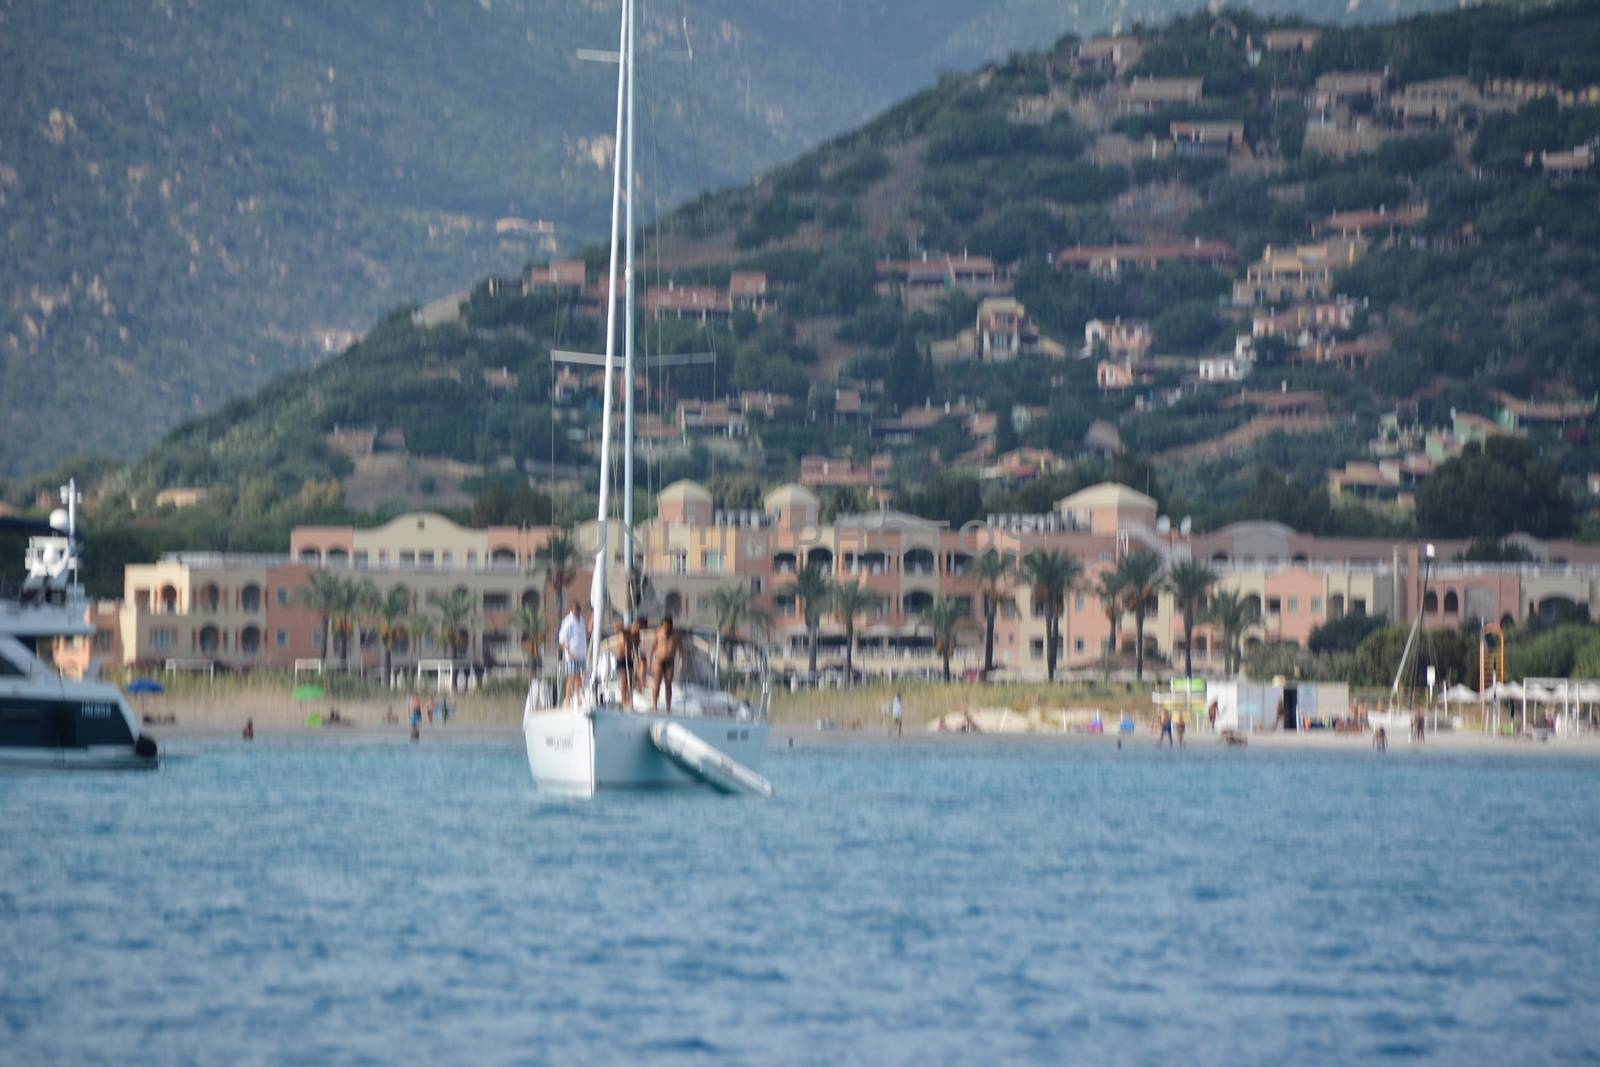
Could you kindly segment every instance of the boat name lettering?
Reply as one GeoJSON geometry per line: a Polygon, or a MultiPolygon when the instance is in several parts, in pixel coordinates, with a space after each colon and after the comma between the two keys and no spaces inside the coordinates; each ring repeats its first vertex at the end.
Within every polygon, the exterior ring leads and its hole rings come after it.
{"type": "Polygon", "coordinates": [[[111,718],[116,715],[116,707],[108,703],[86,703],[80,706],[80,713],[83,718],[94,719],[102,719],[111,718]]]}
{"type": "Polygon", "coordinates": [[[573,749],[573,738],[570,733],[562,737],[548,736],[545,738],[547,747],[556,749],[569,750],[573,749]]]}

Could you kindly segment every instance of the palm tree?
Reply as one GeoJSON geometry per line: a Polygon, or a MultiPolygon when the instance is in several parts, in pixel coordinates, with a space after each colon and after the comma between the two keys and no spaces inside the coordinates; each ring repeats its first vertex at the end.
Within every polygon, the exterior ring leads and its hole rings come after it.
{"type": "Polygon", "coordinates": [[[1048,680],[1054,682],[1060,641],[1060,620],[1066,609],[1068,596],[1078,583],[1082,572],[1082,566],[1077,558],[1063,551],[1034,550],[1022,559],[1022,571],[1032,590],[1032,603],[1035,608],[1044,612],[1046,624],[1046,659],[1048,680]]]}
{"type": "Polygon", "coordinates": [[[1014,564],[1013,557],[1001,554],[991,547],[976,559],[974,567],[982,598],[982,608],[985,627],[983,677],[986,682],[994,667],[993,647],[996,618],[1000,610],[1015,602],[1006,589],[1014,564]]]}
{"type": "Polygon", "coordinates": [[[1109,680],[1112,660],[1116,649],[1117,639],[1124,610],[1124,601],[1120,574],[1114,570],[1106,570],[1101,573],[1094,590],[1100,601],[1107,618],[1109,626],[1109,635],[1106,646],[1105,671],[1109,680]]]}
{"type": "Polygon", "coordinates": [[[382,597],[375,583],[368,578],[353,582],[352,589],[352,623],[354,631],[358,673],[364,673],[364,659],[362,650],[365,634],[372,632],[369,623],[375,623],[382,601],[382,597]]]}
{"type": "Polygon", "coordinates": [[[1259,621],[1259,608],[1256,602],[1241,597],[1235,590],[1224,590],[1214,595],[1207,618],[1222,631],[1225,654],[1225,670],[1230,674],[1236,674],[1241,661],[1240,641],[1246,630],[1259,621]]]}
{"type": "Polygon", "coordinates": [[[853,682],[853,660],[856,620],[879,602],[879,596],[855,580],[835,585],[831,599],[834,617],[844,627],[846,640],[846,682],[853,682]]]}
{"type": "Polygon", "coordinates": [[[407,589],[398,585],[391,588],[379,598],[375,609],[369,617],[376,627],[383,652],[382,662],[384,683],[388,683],[391,677],[393,654],[407,634],[407,617],[411,607],[411,595],[407,589]]]}
{"type": "Polygon", "coordinates": [[[563,531],[555,533],[546,544],[542,553],[549,569],[548,579],[553,589],[556,600],[558,618],[565,616],[565,590],[576,577],[577,551],[576,544],[568,533],[563,531]]]}
{"type": "Polygon", "coordinates": [[[317,571],[309,575],[308,582],[296,592],[296,599],[301,607],[317,615],[323,636],[320,658],[325,667],[332,642],[334,617],[340,612],[345,595],[345,581],[337,575],[324,571],[317,571]]]}
{"type": "Polygon", "coordinates": [[[827,609],[832,591],[832,582],[826,570],[819,566],[808,566],[797,573],[787,589],[794,597],[802,610],[808,641],[809,672],[814,677],[817,670],[817,642],[821,621],[827,609]]]}
{"type": "Polygon", "coordinates": [[[1185,677],[1192,680],[1192,644],[1194,628],[1205,608],[1211,592],[1219,577],[1216,571],[1202,561],[1191,559],[1174,564],[1167,576],[1167,585],[1173,595],[1182,619],[1185,644],[1185,677]]]}
{"type": "Polygon", "coordinates": [[[950,662],[955,648],[957,632],[962,623],[962,607],[956,601],[939,596],[920,614],[920,624],[927,627],[933,640],[934,650],[942,658],[943,681],[948,684],[951,680],[950,662]]]}
{"type": "Polygon", "coordinates": [[[513,614],[512,621],[521,635],[520,642],[529,659],[533,672],[537,675],[542,665],[541,649],[544,632],[544,620],[540,609],[532,604],[524,602],[519,605],[513,614]]]}
{"type": "Polygon", "coordinates": [[[712,603],[717,623],[719,639],[726,657],[731,664],[733,646],[745,638],[740,629],[747,622],[758,626],[766,620],[753,601],[753,593],[747,584],[731,583],[717,587],[712,594],[712,603]]]}
{"type": "Polygon", "coordinates": [[[452,659],[458,658],[466,651],[470,638],[466,632],[474,613],[474,603],[472,595],[467,589],[458,587],[445,594],[431,593],[427,599],[434,609],[438,636],[452,659]]]}
{"type": "Polygon", "coordinates": [[[1163,587],[1162,574],[1164,564],[1160,556],[1146,548],[1137,548],[1125,555],[1117,564],[1116,571],[1122,584],[1123,595],[1135,618],[1136,636],[1136,679],[1141,681],[1144,661],[1144,642],[1145,620],[1149,609],[1163,587]]]}

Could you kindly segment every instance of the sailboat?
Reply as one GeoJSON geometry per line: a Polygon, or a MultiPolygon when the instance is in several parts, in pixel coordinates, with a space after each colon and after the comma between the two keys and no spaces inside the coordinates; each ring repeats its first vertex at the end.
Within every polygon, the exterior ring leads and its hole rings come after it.
{"type": "MultiPolygon", "coordinates": [[[[1383,728],[1391,736],[1397,736],[1403,728],[1410,737],[1420,711],[1411,705],[1414,694],[1411,672],[1414,668],[1412,654],[1422,630],[1430,571],[1436,555],[1435,545],[1429,543],[1425,547],[1422,565],[1422,578],[1417,607],[1391,686],[1388,710],[1370,712],[1367,717],[1368,725],[1373,729],[1383,728]]],[[[1428,667],[1428,688],[1431,694],[1433,683],[1433,667],[1428,667]]]]}
{"type": "Polygon", "coordinates": [[[668,710],[654,711],[648,693],[633,691],[625,704],[619,665],[608,647],[610,540],[608,536],[617,339],[617,263],[622,243],[624,318],[622,364],[624,384],[622,523],[624,593],[621,615],[631,622],[639,587],[633,522],[634,366],[634,0],[623,0],[620,38],[610,243],[596,544],[590,596],[591,619],[582,687],[571,699],[536,678],[524,706],[523,729],[528,760],[536,785],[547,791],[592,795],[599,790],[702,786],[724,791],[771,795],[772,787],[758,772],[767,744],[770,689],[762,656],[754,666],[760,694],[753,703],[723,688],[717,676],[718,644],[705,636],[682,629],[682,666],[675,681],[668,710]]]}

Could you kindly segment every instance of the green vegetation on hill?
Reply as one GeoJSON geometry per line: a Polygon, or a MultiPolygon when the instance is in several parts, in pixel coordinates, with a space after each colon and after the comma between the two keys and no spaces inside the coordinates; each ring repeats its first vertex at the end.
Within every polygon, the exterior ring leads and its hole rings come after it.
{"type": "MultiPolygon", "coordinates": [[[[1142,35],[1137,75],[1201,77],[1202,104],[1147,116],[1122,114],[1104,76],[1075,69],[1073,38],[939,83],[750,184],[701,197],[641,228],[644,284],[724,286],[733,270],[765,271],[776,308],[762,319],[744,311],[717,325],[640,319],[643,353],[716,351],[716,367],[653,372],[647,411],[671,421],[675,401],[767,389],[793,401],[749,416],[749,440],[670,443],[646,462],[647,485],[736,474],[755,482],[793,475],[800,455],[893,453],[899,503],[954,523],[988,511],[1038,510],[1086,480],[1112,476],[1152,492],[1172,514],[1191,514],[1202,526],[1260,516],[1326,534],[1406,534],[1415,522],[1336,504],[1323,486],[1326,468],[1362,456],[1382,414],[1400,407],[1435,425],[1452,409],[1493,413],[1493,389],[1524,395],[1600,388],[1600,176],[1546,173],[1539,152],[1568,150],[1600,136],[1600,108],[1538,100],[1383,139],[1376,148],[1333,159],[1306,148],[1306,93],[1329,71],[1388,68],[1397,87],[1410,77],[1515,77],[1582,86],[1600,29],[1600,4],[1589,2],[1524,9],[1477,9],[1374,27],[1326,28],[1309,54],[1256,53],[1253,43],[1274,24],[1249,12],[1192,15],[1142,35]],[[1188,357],[1225,352],[1250,321],[1227,304],[1232,282],[1261,250],[1311,241],[1313,223],[1334,211],[1393,209],[1425,203],[1427,219],[1393,243],[1379,243],[1336,273],[1335,290],[1367,301],[1355,330],[1382,330],[1391,348],[1363,372],[1289,364],[1284,344],[1262,344],[1255,387],[1320,393],[1329,414],[1324,429],[1257,434],[1229,453],[1178,462],[1172,454],[1246,427],[1265,408],[1247,398],[1220,408],[1237,387],[1176,390],[1185,376],[1182,359],[1159,364],[1136,390],[1101,392],[1092,360],[933,364],[931,347],[973,326],[977,299],[957,290],[916,311],[876,283],[878,259],[966,253],[994,258],[1041,336],[1075,350],[1089,318],[1148,319],[1160,356],[1188,357]],[[1025,445],[1078,458],[1097,419],[1116,425],[1129,451],[1112,462],[1088,459],[1020,488],[978,482],[963,411],[995,414],[993,453],[1025,445]],[[1051,268],[1046,255],[1067,245],[1142,240],[1188,243],[1206,237],[1229,242],[1239,263],[1128,268],[1113,276],[1051,268]],[[1226,157],[1145,156],[1099,163],[1122,137],[1163,139],[1177,116],[1242,122],[1250,152],[1226,157]],[[927,402],[952,411],[905,443],[884,421],[927,402]],[[860,394],[866,413],[836,410],[836,387],[860,394]]],[[[480,283],[455,321],[426,328],[395,311],[350,350],[181,427],[144,459],[102,481],[109,515],[164,486],[208,485],[232,500],[254,491],[293,511],[304,484],[331,485],[351,474],[352,460],[328,435],[353,428],[401,435],[408,454],[467,464],[542,488],[548,472],[592,479],[583,445],[594,430],[597,395],[582,388],[552,404],[550,347],[595,348],[600,332],[570,296],[480,283]]],[[[1592,424],[1533,431],[1503,477],[1535,483],[1541,533],[1570,531],[1571,502],[1560,481],[1600,465],[1592,424]]],[[[1445,533],[1460,493],[1418,513],[1422,533],[1445,533]]],[[[603,270],[604,249],[588,248],[584,259],[603,270]]]]}

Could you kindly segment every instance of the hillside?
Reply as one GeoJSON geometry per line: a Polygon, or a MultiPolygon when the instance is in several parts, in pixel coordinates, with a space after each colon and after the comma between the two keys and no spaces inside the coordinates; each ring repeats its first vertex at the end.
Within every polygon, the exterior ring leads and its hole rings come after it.
{"type": "MultiPolygon", "coordinates": [[[[1336,507],[1314,491],[1332,466],[1365,459],[1388,423],[1401,435],[1519,405],[1528,447],[1572,481],[1598,466],[1590,397],[1600,385],[1600,185],[1584,154],[1600,134],[1600,4],[1483,9],[1368,27],[1324,27],[1312,42],[1245,12],[1194,16],[1140,34],[1121,60],[1073,38],[940,83],[750,184],[704,197],[642,228],[646,352],[714,349],[717,367],[659,373],[647,409],[650,485],[683,475],[712,479],[732,507],[762,478],[793,476],[805,454],[892,464],[880,483],[903,505],[956,522],[988,510],[1028,510],[1061,486],[1104,471],[1079,456],[1118,448],[1118,472],[1208,523],[1251,514],[1329,531],[1408,526],[1409,516],[1336,507]],[[1011,362],[976,362],[972,329],[980,297],[1015,296],[1029,353],[1011,362]],[[1144,348],[1119,355],[1104,336],[1079,360],[1089,319],[1143,326],[1144,348]],[[1046,455],[1059,472],[1042,479],[977,476],[1003,455],[1046,455]],[[1327,282],[1304,300],[1270,289],[1293,272],[1327,282]],[[926,256],[945,275],[930,292],[908,280],[926,256]],[[1320,307],[1336,320],[1284,328],[1281,317],[1320,307]],[[765,291],[730,294],[732,274],[765,277],[765,291]],[[703,325],[694,301],[738,302],[703,325]]],[[[217,502],[173,528],[218,547],[272,541],[258,523],[349,509],[355,482],[383,456],[407,458],[417,472],[388,505],[468,498],[497,483],[588,477],[595,394],[583,375],[553,383],[548,348],[596,345],[599,249],[588,249],[588,291],[551,282],[557,272],[499,276],[424,325],[407,310],[388,316],[351,350],[177,430],[144,461],[105,479],[101,503],[112,514],[164,487],[208,486],[217,502]]]]}
{"type": "MultiPolygon", "coordinates": [[[[9,253],[0,263],[0,418],[25,430],[0,440],[0,474],[24,475],[82,451],[124,455],[147,447],[165,430],[289,370],[335,353],[394,305],[439,295],[603,232],[611,95],[605,70],[574,58],[577,46],[604,48],[614,39],[615,1],[498,0],[412,8],[369,0],[227,4],[0,0],[0,63],[7,91],[0,103],[0,227],[9,253]]],[[[651,120],[659,135],[646,146],[653,194],[664,204],[745,178],[858,121],[946,69],[963,69],[1078,26],[1087,31],[1172,9],[1168,0],[1066,7],[1044,0],[972,5],[949,0],[917,5],[915,19],[892,3],[687,1],[642,7],[643,80],[679,103],[651,120]],[[683,64],[686,31],[697,61],[683,64]]],[[[1341,15],[1344,4],[1318,0],[1308,6],[1341,15]]]]}

